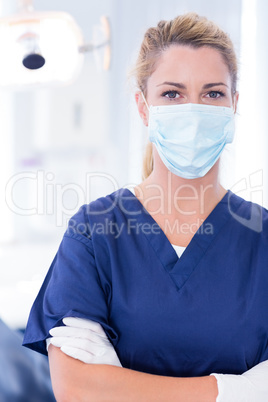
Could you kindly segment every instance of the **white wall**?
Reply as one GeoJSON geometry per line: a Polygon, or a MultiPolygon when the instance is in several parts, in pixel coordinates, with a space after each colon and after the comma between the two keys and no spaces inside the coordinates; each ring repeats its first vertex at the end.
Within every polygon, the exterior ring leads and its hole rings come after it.
{"type": "Polygon", "coordinates": [[[266,138],[267,126],[266,100],[264,95],[267,84],[266,70],[267,66],[267,57],[263,51],[265,47],[265,35],[267,10],[265,10],[265,2],[260,0],[243,0],[242,5],[241,38],[240,73],[239,88],[240,97],[239,102],[235,143],[235,169],[231,189],[239,195],[249,200],[268,206],[267,187],[267,142],[266,138]]]}

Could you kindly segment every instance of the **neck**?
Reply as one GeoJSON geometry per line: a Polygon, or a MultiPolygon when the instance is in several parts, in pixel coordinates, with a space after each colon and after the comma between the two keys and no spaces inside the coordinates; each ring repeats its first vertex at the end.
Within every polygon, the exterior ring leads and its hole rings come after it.
{"type": "Polygon", "coordinates": [[[148,178],[136,188],[136,194],[148,211],[152,214],[160,214],[174,216],[179,215],[184,216],[185,220],[198,216],[204,219],[213,209],[223,197],[227,191],[220,185],[218,178],[219,172],[219,160],[213,167],[204,177],[195,179],[185,179],[177,176],[172,173],[162,164],[155,164],[154,170],[148,178]]]}

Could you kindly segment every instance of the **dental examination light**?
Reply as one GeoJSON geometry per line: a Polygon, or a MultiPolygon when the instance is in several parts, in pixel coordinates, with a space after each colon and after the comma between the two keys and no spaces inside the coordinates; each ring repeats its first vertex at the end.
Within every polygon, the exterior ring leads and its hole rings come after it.
{"type": "Polygon", "coordinates": [[[102,56],[102,69],[109,69],[111,56],[110,41],[110,27],[107,17],[101,17],[101,24],[95,28],[97,35],[92,43],[85,43],[80,29],[76,22],[68,13],[50,11],[40,12],[34,11],[31,0],[19,0],[19,13],[0,19],[0,52],[1,56],[0,69],[0,87],[23,87],[57,85],[65,85],[73,82],[80,72],[83,65],[85,52],[99,52],[102,56]]]}

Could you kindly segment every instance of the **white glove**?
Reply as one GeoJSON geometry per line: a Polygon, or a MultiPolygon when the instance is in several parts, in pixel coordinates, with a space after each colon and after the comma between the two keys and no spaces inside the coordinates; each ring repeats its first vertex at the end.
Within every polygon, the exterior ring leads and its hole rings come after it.
{"type": "Polygon", "coordinates": [[[92,364],[107,364],[122,367],[117,355],[111,343],[108,339],[103,329],[99,323],[86,319],[71,317],[67,317],[62,320],[65,326],[55,327],[49,331],[53,338],[47,338],[47,350],[50,343],[59,348],[66,354],[85,363],[92,364]]]}
{"type": "Polygon", "coordinates": [[[241,375],[219,374],[210,374],[215,376],[217,380],[219,394],[215,402],[268,402],[268,360],[265,361],[260,363],[252,368],[241,375]]]}

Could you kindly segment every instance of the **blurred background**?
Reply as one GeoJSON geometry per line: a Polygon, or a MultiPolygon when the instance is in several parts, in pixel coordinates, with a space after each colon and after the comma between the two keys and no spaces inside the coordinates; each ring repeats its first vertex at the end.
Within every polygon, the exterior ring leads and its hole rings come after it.
{"type": "MultiPolygon", "coordinates": [[[[54,82],[40,85],[11,84],[16,72],[12,67],[0,71],[0,114],[1,132],[0,165],[0,317],[12,328],[24,328],[33,301],[58,247],[69,218],[78,210],[79,206],[123,186],[129,186],[141,182],[141,168],[144,145],[147,141],[147,133],[140,120],[134,104],[135,85],[129,75],[134,64],[144,32],[150,26],[154,25],[161,19],[169,19],[188,11],[194,11],[213,20],[229,33],[238,55],[240,71],[239,78],[240,103],[236,122],[237,128],[235,141],[226,151],[222,158],[222,180],[224,185],[239,195],[263,205],[268,206],[267,175],[268,168],[267,147],[267,80],[268,58],[266,40],[268,33],[267,21],[268,13],[268,3],[264,0],[227,0],[223,2],[212,0],[103,0],[98,2],[89,0],[36,0],[31,3],[35,11],[61,11],[71,15],[79,28],[85,44],[101,42],[103,34],[100,24],[101,16],[106,16],[110,26],[109,47],[111,58],[109,66],[104,66],[105,48],[98,48],[84,54],[80,69],[71,81],[62,86],[54,82]]],[[[0,0],[0,17],[4,18],[18,12],[23,2],[12,0],[0,0]]],[[[6,45],[4,33],[0,39],[0,64],[7,60],[9,50],[6,45]]],[[[60,54],[64,44],[57,43],[56,53],[60,54]]]]}

